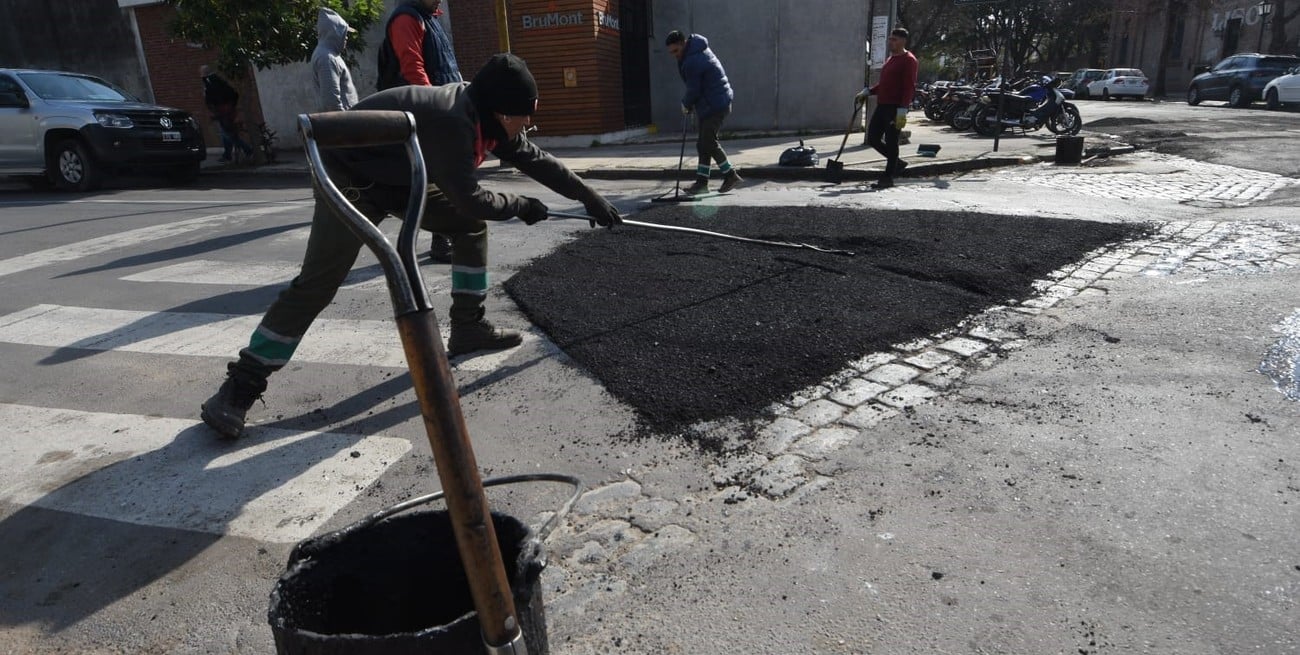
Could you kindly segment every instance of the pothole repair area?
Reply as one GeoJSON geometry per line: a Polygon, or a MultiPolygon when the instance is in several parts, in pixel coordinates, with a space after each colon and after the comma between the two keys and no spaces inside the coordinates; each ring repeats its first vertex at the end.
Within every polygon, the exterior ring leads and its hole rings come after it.
{"type": "Polygon", "coordinates": [[[626,226],[613,230],[593,230],[522,268],[504,287],[535,324],[620,400],[634,407],[649,429],[673,434],[698,421],[758,417],[768,406],[841,370],[856,358],[944,330],[988,307],[1034,296],[1034,281],[1096,249],[1146,232],[1143,226],[1045,218],[966,213],[801,207],[708,207],[672,206],[653,208],[634,216],[640,221],[697,228],[753,238],[800,243],[853,251],[852,257],[626,226]]]}

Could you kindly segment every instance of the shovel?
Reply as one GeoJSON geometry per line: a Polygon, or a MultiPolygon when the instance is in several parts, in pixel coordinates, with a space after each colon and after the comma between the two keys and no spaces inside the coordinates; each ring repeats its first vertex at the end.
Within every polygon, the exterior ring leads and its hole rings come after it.
{"type": "MultiPolygon", "coordinates": [[[[305,143],[314,185],[339,218],[377,257],[386,277],[398,328],[452,524],[452,529],[482,632],[486,652],[493,653],[527,653],[498,542],[459,401],[457,389],[439,333],[438,324],[415,257],[415,241],[426,200],[426,173],[411,113],[396,111],[348,111],[299,115],[299,128],[305,143]],[[396,247],[356,208],[329,177],[319,148],[345,148],[403,144],[411,166],[411,194],[396,247]]],[[[449,562],[430,562],[429,566],[448,566],[449,562]]]]}
{"type": "Polygon", "coordinates": [[[851,132],[862,103],[854,102],[854,109],[847,127],[839,150],[835,158],[829,159],[826,164],[827,178],[832,182],[837,184],[843,181],[843,175],[844,165],[841,159],[844,148],[847,142],[847,138],[851,132]]]}

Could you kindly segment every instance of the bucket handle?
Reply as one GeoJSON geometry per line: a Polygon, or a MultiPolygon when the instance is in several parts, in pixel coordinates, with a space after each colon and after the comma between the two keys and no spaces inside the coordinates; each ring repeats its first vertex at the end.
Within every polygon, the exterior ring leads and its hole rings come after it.
{"type": "MultiPolygon", "coordinates": [[[[495,477],[483,480],[482,484],[483,488],[526,482],[559,482],[571,485],[574,489],[570,496],[542,526],[535,531],[536,539],[543,543],[558,525],[559,521],[570,512],[583,491],[583,484],[577,477],[553,473],[537,473],[495,477]]],[[[443,498],[446,492],[441,490],[425,495],[410,499],[373,513],[358,523],[358,527],[367,527],[402,512],[443,498]]]]}

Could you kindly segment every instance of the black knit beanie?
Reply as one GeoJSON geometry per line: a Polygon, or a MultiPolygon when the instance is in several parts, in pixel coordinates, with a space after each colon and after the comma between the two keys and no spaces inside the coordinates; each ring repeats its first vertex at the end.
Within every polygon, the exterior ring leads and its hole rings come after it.
{"type": "Polygon", "coordinates": [[[511,116],[531,115],[535,112],[538,90],[535,80],[523,60],[512,54],[503,53],[492,56],[473,78],[470,86],[476,106],[483,113],[493,112],[511,116]]]}

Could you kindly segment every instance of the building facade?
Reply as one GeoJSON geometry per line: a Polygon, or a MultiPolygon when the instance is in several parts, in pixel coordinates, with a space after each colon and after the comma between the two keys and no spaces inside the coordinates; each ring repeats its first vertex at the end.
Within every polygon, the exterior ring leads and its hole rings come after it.
{"type": "Polygon", "coordinates": [[[1167,94],[1181,97],[1200,68],[1214,65],[1226,56],[1246,52],[1300,55],[1300,0],[1159,0],[1116,0],[1111,22],[1111,35],[1106,67],[1138,67],[1154,81],[1160,68],[1162,52],[1168,38],[1165,72],[1167,94]]]}

